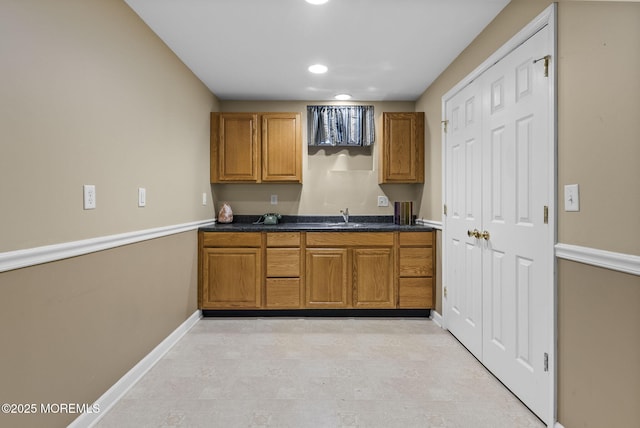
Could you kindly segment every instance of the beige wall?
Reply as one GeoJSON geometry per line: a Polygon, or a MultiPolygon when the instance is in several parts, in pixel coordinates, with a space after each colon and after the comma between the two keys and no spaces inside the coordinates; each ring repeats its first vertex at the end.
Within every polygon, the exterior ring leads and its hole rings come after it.
{"type": "Polygon", "coordinates": [[[559,419],[565,428],[578,427],[594,428],[605,427],[635,427],[640,423],[640,331],[640,277],[567,261],[560,261],[558,269],[559,283],[558,297],[559,305],[558,321],[559,339],[558,353],[559,419]]]}
{"type": "Polygon", "coordinates": [[[558,193],[562,199],[564,184],[580,184],[580,212],[565,212],[559,209],[558,226],[558,241],[560,242],[640,255],[640,189],[640,99],[640,3],[590,3],[569,2],[559,4],[559,45],[558,96],[559,107],[558,118],[558,193]]]}
{"type": "Polygon", "coordinates": [[[209,112],[218,110],[218,101],[122,0],[99,0],[88,2],[80,0],[46,1],[3,0],[0,16],[0,48],[2,67],[0,78],[0,190],[2,209],[0,225],[0,252],[204,219],[213,217],[213,206],[201,206],[202,192],[208,192],[209,112]],[[82,209],[83,184],[96,184],[97,208],[88,212],[82,209]],[[146,187],[147,207],[137,208],[137,187],[146,187]]]}
{"type": "Polygon", "coordinates": [[[306,105],[329,104],[325,102],[309,101],[275,101],[271,102],[251,101],[222,101],[220,110],[229,112],[234,111],[283,111],[300,112],[302,116],[303,158],[303,184],[221,184],[212,186],[218,208],[220,201],[228,202],[236,214],[258,214],[274,211],[290,215],[340,215],[339,211],[347,207],[352,215],[393,215],[393,201],[420,201],[424,185],[378,184],[378,157],[382,132],[381,124],[382,112],[414,111],[414,102],[374,102],[350,103],[374,105],[376,120],[376,143],[370,148],[307,148],[306,105]],[[377,195],[387,195],[390,201],[389,207],[383,208],[377,206],[377,195]],[[273,193],[278,195],[278,206],[270,205],[270,197],[273,193]]]}
{"type": "MultiPolygon", "coordinates": [[[[640,243],[637,238],[640,227],[640,193],[637,188],[640,178],[640,82],[640,2],[591,2],[569,0],[558,3],[558,183],[560,199],[558,217],[559,242],[631,254],[640,255],[640,243]],[[562,211],[562,195],[564,184],[580,183],[581,210],[577,214],[562,211]]],[[[561,260],[559,264],[558,291],[558,407],[559,420],[565,427],[636,426],[640,417],[636,403],[640,393],[640,375],[637,307],[640,307],[640,277],[561,260]]],[[[434,185],[424,189],[420,213],[424,218],[440,220],[442,205],[441,184],[441,97],[552,2],[545,0],[513,0],[461,55],[439,77],[416,102],[416,110],[426,111],[427,180],[434,185]]]]}
{"type": "MultiPolygon", "coordinates": [[[[2,0],[0,22],[0,252],[213,218],[209,179],[209,112],[218,110],[219,102],[122,0],[58,0],[2,0]],[[97,210],[82,210],[82,184],[97,185],[97,210]],[[137,208],[137,187],[147,188],[147,208],[137,208]],[[209,205],[201,206],[201,194],[207,192],[209,205]]],[[[61,261],[0,273],[0,335],[1,339],[0,394],[4,403],[92,403],[197,309],[197,232],[192,231],[61,261]]],[[[65,426],[78,415],[0,415],[0,426],[65,426]]]]}
{"type": "MultiPolygon", "coordinates": [[[[0,373],[0,395],[3,403],[43,403],[85,403],[90,405],[163,340],[197,309],[197,239],[194,231],[28,268],[0,273],[0,335],[2,342],[0,373]]],[[[79,415],[0,415],[0,426],[23,427],[64,427],[79,415]]]]}

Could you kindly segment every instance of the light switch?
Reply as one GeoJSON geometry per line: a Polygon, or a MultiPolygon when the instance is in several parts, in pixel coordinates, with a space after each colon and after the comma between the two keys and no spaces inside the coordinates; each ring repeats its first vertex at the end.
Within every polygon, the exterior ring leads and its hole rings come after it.
{"type": "Polygon", "coordinates": [[[569,185],[564,185],[564,197],[565,211],[570,212],[575,212],[579,211],[579,184],[573,184],[569,185]]]}
{"type": "Polygon", "coordinates": [[[145,207],[146,205],[146,189],[144,188],[138,188],[138,207],[145,207]]]}

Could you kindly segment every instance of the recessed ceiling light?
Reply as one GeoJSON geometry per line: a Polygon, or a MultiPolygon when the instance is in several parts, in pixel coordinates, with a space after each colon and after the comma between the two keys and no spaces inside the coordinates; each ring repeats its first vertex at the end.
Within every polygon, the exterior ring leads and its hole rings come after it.
{"type": "Polygon", "coordinates": [[[328,69],[327,66],[320,64],[315,64],[310,66],[309,66],[308,70],[313,73],[318,74],[326,73],[328,69]]]}
{"type": "Polygon", "coordinates": [[[351,99],[351,95],[347,94],[339,94],[334,97],[337,100],[347,100],[351,99]]]}
{"type": "Polygon", "coordinates": [[[319,5],[324,4],[328,2],[328,0],[306,0],[306,2],[315,5],[319,5]]]}

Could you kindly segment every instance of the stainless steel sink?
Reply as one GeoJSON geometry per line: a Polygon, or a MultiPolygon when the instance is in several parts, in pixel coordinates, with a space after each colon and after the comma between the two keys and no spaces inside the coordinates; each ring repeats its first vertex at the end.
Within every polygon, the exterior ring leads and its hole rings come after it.
{"type": "Polygon", "coordinates": [[[319,222],[317,223],[298,223],[295,225],[302,227],[316,228],[323,229],[346,229],[367,228],[371,228],[384,227],[385,223],[363,223],[351,222],[347,223],[343,222],[319,222]]]}

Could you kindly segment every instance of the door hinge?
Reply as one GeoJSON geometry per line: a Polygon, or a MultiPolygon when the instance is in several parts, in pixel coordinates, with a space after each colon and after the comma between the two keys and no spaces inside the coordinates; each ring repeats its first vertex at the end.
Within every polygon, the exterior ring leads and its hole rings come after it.
{"type": "Polygon", "coordinates": [[[549,73],[549,62],[551,58],[551,56],[549,55],[545,55],[544,57],[534,60],[533,61],[534,64],[540,61],[544,61],[544,76],[547,77],[548,77],[549,73]]]}
{"type": "Polygon", "coordinates": [[[447,129],[449,121],[447,120],[442,120],[441,122],[443,126],[444,133],[447,133],[447,129]]]}
{"type": "Polygon", "coordinates": [[[445,203],[443,206],[443,214],[446,215],[447,215],[447,206],[445,203]]]}
{"type": "Polygon", "coordinates": [[[545,205],[544,208],[544,212],[543,216],[544,224],[548,224],[548,219],[549,211],[548,206],[545,205]]]}
{"type": "Polygon", "coordinates": [[[447,298],[447,289],[446,285],[443,289],[443,294],[444,298],[447,298]]]}
{"type": "Polygon", "coordinates": [[[548,353],[545,352],[544,355],[544,371],[547,372],[549,371],[549,357],[548,353]]]}

